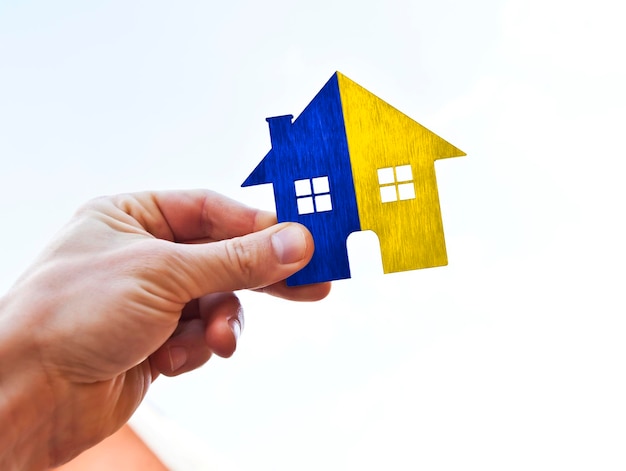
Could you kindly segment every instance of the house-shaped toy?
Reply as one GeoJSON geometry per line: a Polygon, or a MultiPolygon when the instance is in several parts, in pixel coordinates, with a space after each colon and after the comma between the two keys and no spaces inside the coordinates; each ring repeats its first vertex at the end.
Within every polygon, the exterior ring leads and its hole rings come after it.
{"type": "Polygon", "coordinates": [[[355,231],[370,230],[378,235],[384,272],[388,273],[446,265],[447,259],[434,165],[436,159],[463,156],[463,152],[337,71],[296,119],[291,115],[267,118],[272,148],[241,186],[273,183],[278,222],[293,221],[305,225],[313,235],[315,246],[313,258],[307,266],[286,280],[289,286],[349,278],[350,272],[347,250],[347,237],[355,231]]]}

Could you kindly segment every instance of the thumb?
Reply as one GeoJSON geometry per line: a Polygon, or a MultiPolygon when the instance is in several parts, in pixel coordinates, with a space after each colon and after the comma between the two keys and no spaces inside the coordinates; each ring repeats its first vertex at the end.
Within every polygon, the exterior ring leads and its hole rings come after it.
{"type": "Polygon", "coordinates": [[[286,278],[304,267],[312,257],[314,249],[313,239],[309,231],[302,225],[295,223],[285,223],[276,225],[261,231],[230,239],[205,244],[179,245],[184,254],[181,260],[185,265],[184,270],[193,286],[189,291],[195,298],[209,293],[231,291],[242,289],[254,289],[270,285],[286,278]],[[196,287],[200,292],[193,292],[196,287]]]}

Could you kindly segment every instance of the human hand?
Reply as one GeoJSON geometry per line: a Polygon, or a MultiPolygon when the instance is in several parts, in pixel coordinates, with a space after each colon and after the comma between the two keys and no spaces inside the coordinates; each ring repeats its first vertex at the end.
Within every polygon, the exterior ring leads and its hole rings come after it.
{"type": "Polygon", "coordinates": [[[319,300],[329,292],[329,283],[288,288],[282,280],[306,265],[313,253],[313,239],[304,227],[293,223],[277,224],[273,215],[240,205],[220,195],[206,191],[126,194],[94,200],[81,209],[42,255],[0,302],[0,423],[0,469],[34,469],[61,464],[114,432],[127,421],[158,374],[176,375],[199,367],[214,353],[228,358],[234,351],[243,320],[242,309],[233,291],[241,289],[255,289],[293,300],[319,300]],[[12,427],[3,425],[7,416],[12,427]]]}

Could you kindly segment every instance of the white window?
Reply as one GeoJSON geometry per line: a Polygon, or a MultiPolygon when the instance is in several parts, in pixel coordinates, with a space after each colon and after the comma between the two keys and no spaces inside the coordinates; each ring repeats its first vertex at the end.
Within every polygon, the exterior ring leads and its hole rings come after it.
{"type": "Polygon", "coordinates": [[[389,167],[378,169],[378,180],[380,187],[380,195],[383,203],[403,200],[415,199],[415,188],[413,179],[412,170],[410,165],[400,165],[402,166],[389,167]]]}
{"type": "Polygon", "coordinates": [[[309,214],[316,212],[324,212],[332,210],[329,182],[328,176],[317,177],[317,178],[297,180],[294,184],[297,201],[298,215],[309,214]]]}

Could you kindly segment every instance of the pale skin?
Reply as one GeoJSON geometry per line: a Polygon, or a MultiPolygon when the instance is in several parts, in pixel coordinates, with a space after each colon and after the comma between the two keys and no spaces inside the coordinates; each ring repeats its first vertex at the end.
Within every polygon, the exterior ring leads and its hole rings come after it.
{"type": "Polygon", "coordinates": [[[331,285],[327,283],[288,288],[282,280],[306,265],[314,252],[312,236],[303,226],[293,223],[276,224],[274,215],[241,205],[212,191],[199,191],[128,194],[97,199],[84,206],[0,301],[0,470],[39,470],[61,465],[118,430],[131,416],[158,375],[174,376],[200,367],[214,354],[227,358],[234,353],[243,322],[243,311],[234,291],[249,288],[292,300],[313,301],[326,297],[331,285]]]}

